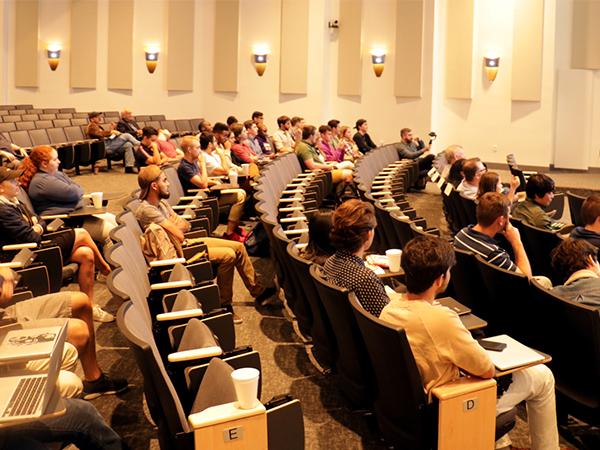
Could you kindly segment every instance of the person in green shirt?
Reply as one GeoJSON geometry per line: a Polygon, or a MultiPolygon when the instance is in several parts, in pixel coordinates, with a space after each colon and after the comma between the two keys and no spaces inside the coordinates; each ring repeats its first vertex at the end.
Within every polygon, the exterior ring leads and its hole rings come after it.
{"type": "Polygon", "coordinates": [[[544,174],[533,174],[528,180],[526,186],[526,200],[517,204],[513,209],[512,213],[512,217],[519,219],[532,226],[544,229],[558,229],[562,227],[562,224],[553,219],[551,213],[546,212],[545,208],[550,205],[554,197],[555,183],[550,177],[544,174]]]}

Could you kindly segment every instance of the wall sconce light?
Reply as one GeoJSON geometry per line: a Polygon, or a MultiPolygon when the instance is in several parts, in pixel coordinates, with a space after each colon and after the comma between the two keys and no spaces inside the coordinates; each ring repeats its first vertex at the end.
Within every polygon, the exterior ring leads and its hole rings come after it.
{"type": "Polygon", "coordinates": [[[373,48],[371,51],[371,56],[373,68],[376,77],[380,77],[384,69],[385,60],[386,56],[386,50],[383,48],[373,48]]]}
{"type": "Polygon", "coordinates": [[[62,47],[60,43],[49,43],[46,48],[47,52],[47,57],[49,65],[52,71],[54,71],[57,69],[60,59],[62,47]]]}
{"type": "Polygon", "coordinates": [[[484,57],[484,67],[487,78],[490,82],[494,81],[497,75],[499,64],[500,57],[484,57]]]}
{"type": "Polygon", "coordinates": [[[152,74],[155,70],[157,65],[160,49],[158,45],[154,44],[150,44],[145,47],[145,59],[148,72],[152,74]]]}
{"type": "Polygon", "coordinates": [[[263,44],[259,44],[253,47],[253,58],[256,72],[259,76],[263,75],[266,69],[267,62],[270,51],[269,47],[263,44]]]}

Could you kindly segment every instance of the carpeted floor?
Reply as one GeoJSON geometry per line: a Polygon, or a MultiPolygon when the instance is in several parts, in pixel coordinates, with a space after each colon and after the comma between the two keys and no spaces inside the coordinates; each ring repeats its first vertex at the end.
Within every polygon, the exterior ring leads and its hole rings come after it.
{"type": "MultiPolygon", "coordinates": [[[[294,332],[292,325],[281,308],[263,308],[257,310],[237,274],[234,286],[234,307],[243,320],[242,324],[236,326],[237,345],[252,345],[261,355],[263,385],[262,400],[266,401],[277,394],[290,393],[301,401],[304,413],[306,444],[306,449],[382,449],[386,447],[379,441],[373,417],[368,418],[351,412],[347,404],[337,391],[335,376],[323,376],[311,365],[301,341],[294,332]]],[[[100,397],[92,402],[103,416],[122,437],[132,449],[158,449],[155,430],[145,413],[142,380],[131,353],[119,332],[115,323],[98,325],[97,334],[98,355],[101,367],[108,373],[127,377],[132,387],[125,395],[100,397]]],[[[83,174],[73,178],[89,192],[101,190],[110,196],[109,210],[118,214],[130,192],[137,187],[136,176],[124,174],[118,165],[109,172],[103,172],[94,176],[84,169],[83,174]]],[[[430,183],[426,192],[408,195],[412,204],[421,216],[427,218],[429,226],[436,226],[443,230],[447,230],[441,214],[441,201],[435,187],[430,183]]],[[[95,285],[95,301],[115,314],[122,301],[112,298],[105,285],[99,282],[95,285]]],[[[274,273],[271,262],[268,258],[254,258],[255,267],[266,284],[273,284],[274,273]]],[[[511,434],[514,446],[528,447],[526,423],[521,419],[511,434]]],[[[597,185],[586,185],[585,189],[599,189],[597,185]]],[[[67,289],[76,289],[77,285],[71,285],[67,289]]]]}

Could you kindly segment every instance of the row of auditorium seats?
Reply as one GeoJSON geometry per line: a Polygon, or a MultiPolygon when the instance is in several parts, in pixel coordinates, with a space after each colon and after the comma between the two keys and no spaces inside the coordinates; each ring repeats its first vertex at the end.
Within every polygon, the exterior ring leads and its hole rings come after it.
{"type": "MultiPolygon", "coordinates": [[[[288,155],[271,163],[271,170],[263,171],[257,185],[257,208],[271,241],[271,252],[277,268],[277,280],[294,321],[301,329],[311,361],[324,374],[336,377],[336,385],[354,407],[375,411],[381,431],[387,443],[400,448],[429,448],[435,445],[436,433],[434,415],[435,406],[429,406],[423,392],[419,374],[403,330],[391,327],[365,312],[351,293],[328,282],[319,267],[302,258],[300,251],[303,245],[292,233],[320,206],[318,202],[312,204],[315,194],[309,190],[325,174],[303,173],[295,155],[288,155]]],[[[389,184],[410,186],[416,179],[412,162],[397,162],[398,157],[390,151],[390,147],[383,152],[379,149],[370,152],[357,164],[354,176],[360,188],[367,175],[374,178],[384,166],[391,165],[382,175],[393,180],[389,184]],[[380,159],[386,150],[388,155],[380,159]]],[[[514,420],[512,413],[500,419],[499,434],[512,427],[514,420]]],[[[385,202],[387,207],[403,211],[404,199],[400,198],[396,207],[385,202]]],[[[495,384],[492,380],[490,387],[495,393],[495,384]]],[[[371,192],[363,192],[368,200],[371,192]]],[[[488,414],[487,420],[494,420],[488,414]]]]}
{"type": "MultiPolygon", "coordinates": [[[[300,402],[288,396],[278,397],[241,417],[232,403],[236,397],[232,395],[228,370],[245,367],[260,368],[260,355],[249,346],[237,346],[232,314],[220,306],[219,287],[215,284],[212,265],[204,256],[188,264],[185,259],[207,248],[202,243],[185,249],[183,258],[175,260],[155,261],[148,266],[142,252],[140,237],[142,233],[134,213],[139,203],[134,194],[117,219],[120,225],[112,231],[111,236],[116,243],[108,252],[107,257],[116,268],[109,277],[108,287],[115,296],[128,300],[119,311],[117,319],[120,329],[129,342],[144,379],[144,390],[151,415],[157,425],[161,448],[205,448],[208,444],[206,431],[220,437],[224,431],[236,426],[249,427],[249,419],[264,424],[263,432],[257,436],[247,427],[245,440],[269,449],[304,448],[304,428],[300,402]]],[[[210,234],[219,206],[200,192],[192,196],[184,196],[175,171],[169,174],[172,193],[170,201],[192,224],[192,231],[185,238],[197,238],[210,234]]]]}

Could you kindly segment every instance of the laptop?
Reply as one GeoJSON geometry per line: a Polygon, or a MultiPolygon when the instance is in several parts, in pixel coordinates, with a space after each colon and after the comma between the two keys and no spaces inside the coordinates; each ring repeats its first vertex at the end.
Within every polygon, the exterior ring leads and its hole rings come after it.
{"type": "Polygon", "coordinates": [[[471,309],[468,307],[460,303],[454,299],[450,297],[446,297],[442,298],[436,299],[437,302],[455,312],[460,316],[465,315],[471,313],[471,309]]]}
{"type": "Polygon", "coordinates": [[[34,419],[43,415],[53,412],[60,398],[56,385],[61,365],[67,328],[67,323],[61,328],[52,350],[47,374],[41,374],[7,377],[3,377],[0,382],[0,424],[22,421],[28,419],[34,419]]]}
{"type": "Polygon", "coordinates": [[[15,329],[8,331],[0,331],[0,363],[6,363],[32,360],[37,359],[47,358],[51,356],[53,349],[60,334],[61,326],[53,326],[51,327],[45,327],[26,329],[15,329]]]}

